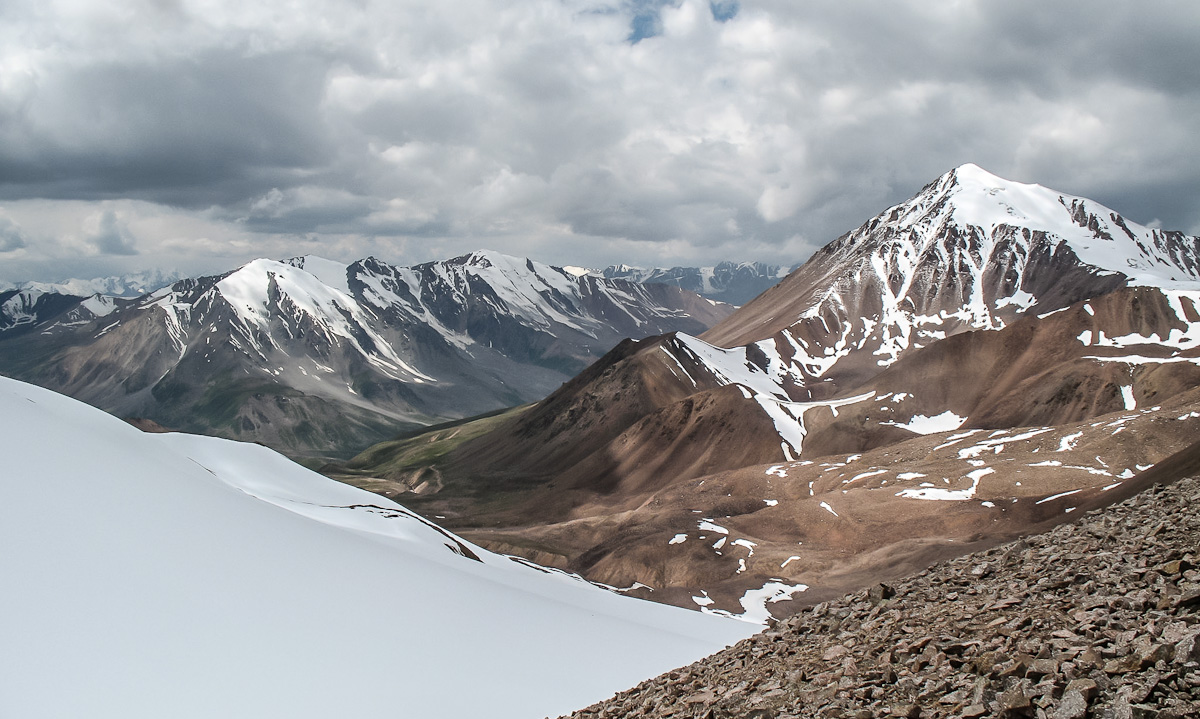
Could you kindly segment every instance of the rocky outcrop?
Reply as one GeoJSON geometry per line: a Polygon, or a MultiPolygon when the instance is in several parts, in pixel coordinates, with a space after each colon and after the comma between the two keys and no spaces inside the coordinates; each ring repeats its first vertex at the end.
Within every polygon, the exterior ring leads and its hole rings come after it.
{"type": "Polygon", "coordinates": [[[646,682],[611,699],[573,714],[576,719],[611,717],[773,717],[1032,717],[1060,719],[1156,717],[1160,719],[1200,716],[1200,512],[1200,479],[1192,478],[1150,490],[1042,534],[938,564],[914,576],[816,605],[713,657],[646,682]]]}

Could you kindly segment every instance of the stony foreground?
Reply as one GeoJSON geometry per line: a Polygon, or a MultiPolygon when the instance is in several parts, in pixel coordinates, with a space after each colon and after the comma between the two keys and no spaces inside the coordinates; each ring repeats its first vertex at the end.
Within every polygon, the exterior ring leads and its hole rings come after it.
{"type": "Polygon", "coordinates": [[[796,717],[1047,717],[1055,719],[1200,717],[1200,532],[1200,478],[1155,487],[1121,503],[1089,513],[1078,522],[993,549],[947,561],[891,586],[882,585],[813,607],[706,660],[646,682],[603,703],[576,712],[572,717],[663,717],[769,719],[796,717]]]}

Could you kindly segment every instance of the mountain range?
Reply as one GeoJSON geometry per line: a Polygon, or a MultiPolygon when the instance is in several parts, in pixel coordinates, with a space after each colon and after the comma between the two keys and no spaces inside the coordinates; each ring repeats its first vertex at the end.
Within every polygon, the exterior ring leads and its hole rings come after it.
{"type": "Polygon", "coordinates": [[[0,593],[0,713],[18,716],[556,716],[767,629],[710,661],[671,671],[578,716],[948,715],[1193,716],[1196,704],[1196,522],[1170,520],[1196,501],[1196,481],[1145,491],[1195,474],[1200,448],[1200,238],[1141,226],[1088,199],[1010,181],[965,164],[842,236],[738,310],[671,284],[614,279],[488,252],[403,268],[369,258],[345,265],[313,256],[251,262],[226,274],[181,280],[139,297],[75,296],[29,287],[0,294],[0,367],[139,420],[128,423],[43,387],[0,376],[0,573],[14,590],[0,593]],[[394,436],[316,475],[263,445],[158,431],[162,424],[335,453],[373,436],[394,436]]]}
{"type": "Polygon", "coordinates": [[[225,274],[180,280],[136,299],[74,298],[30,289],[1,294],[0,371],[80,399],[121,416],[146,418],[175,429],[260,442],[299,455],[351,453],[398,431],[541,399],[625,337],[642,337],[675,330],[701,332],[716,323],[733,309],[676,287],[579,275],[528,260],[482,251],[445,261],[400,268],[370,257],[347,265],[311,256],[282,261],[259,259],[225,274]]]}
{"type": "Polygon", "coordinates": [[[388,444],[328,471],[439,516],[482,545],[518,553],[666,602],[744,616],[766,594],[776,614],[1022,534],[1107,502],[1113,490],[1190,441],[1200,430],[1200,238],[1141,226],[1090,200],[995,177],[975,165],[961,166],[829,244],[785,279],[700,336],[680,332],[624,343],[527,411],[388,444]]]}
{"type": "Polygon", "coordinates": [[[154,291],[184,278],[179,271],[173,270],[167,271],[155,269],[113,276],[85,279],[74,278],[56,282],[27,281],[14,286],[0,286],[0,290],[18,289],[81,296],[102,295],[111,297],[134,298],[154,291]]]}

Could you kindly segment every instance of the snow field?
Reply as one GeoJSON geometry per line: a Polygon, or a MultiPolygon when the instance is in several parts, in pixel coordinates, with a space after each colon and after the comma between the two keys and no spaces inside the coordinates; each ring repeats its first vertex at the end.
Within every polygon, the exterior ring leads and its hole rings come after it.
{"type": "Polygon", "coordinates": [[[755,631],[753,625],[623,597],[558,573],[542,572],[471,546],[381,497],[329,481],[259,446],[185,435],[147,435],[84,404],[0,377],[0,429],[7,468],[0,482],[0,572],[10,590],[0,594],[0,675],[5,676],[0,715],[16,717],[411,716],[464,717],[532,717],[567,713],[666,670],[689,663],[755,631]]]}

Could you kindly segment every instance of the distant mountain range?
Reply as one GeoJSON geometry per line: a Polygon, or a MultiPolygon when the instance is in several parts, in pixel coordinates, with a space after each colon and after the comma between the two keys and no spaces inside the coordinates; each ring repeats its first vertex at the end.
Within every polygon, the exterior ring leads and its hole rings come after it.
{"type": "Polygon", "coordinates": [[[811,602],[1054,522],[1080,507],[1102,505],[1109,491],[1200,435],[1200,238],[1140,226],[1093,201],[996,177],[973,165],[963,165],[824,247],[799,269],[699,337],[680,332],[623,344],[536,406],[477,432],[465,425],[456,444],[431,434],[410,441],[443,447],[434,460],[393,461],[395,450],[368,453],[338,470],[348,482],[370,477],[378,490],[402,494],[406,503],[466,529],[474,540],[576,571],[594,580],[621,586],[645,585],[644,597],[740,614],[762,594],[811,602]],[[439,481],[419,495],[403,494],[433,461],[439,481]]]}
{"type": "Polygon", "coordinates": [[[297,454],[337,454],[357,450],[403,429],[539,400],[626,337],[642,337],[675,330],[701,332],[727,315],[732,308],[675,287],[573,275],[559,268],[490,252],[478,252],[446,261],[399,268],[370,257],[347,265],[312,256],[283,261],[257,260],[226,274],[181,280],[136,299],[76,298],[30,289],[1,294],[0,372],[68,394],[122,416],[145,417],[172,428],[260,442],[297,454]]]}
{"type": "Polygon", "coordinates": [[[107,315],[115,309],[115,298],[102,295],[94,295],[86,297],[64,294],[57,291],[28,288],[0,291],[0,340],[35,330],[50,321],[56,321],[75,326],[107,315]]]}
{"type": "Polygon", "coordinates": [[[133,298],[164,287],[184,277],[177,271],[149,270],[123,275],[89,279],[70,279],[60,282],[48,282],[30,281],[14,285],[0,285],[0,291],[17,289],[86,297],[98,294],[113,297],[133,298]]]}

